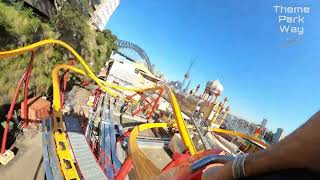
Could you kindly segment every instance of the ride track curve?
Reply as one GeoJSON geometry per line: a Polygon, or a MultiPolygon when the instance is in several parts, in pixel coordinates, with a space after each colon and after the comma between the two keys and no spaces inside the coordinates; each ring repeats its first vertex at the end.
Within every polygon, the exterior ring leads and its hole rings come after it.
{"type": "MultiPolygon", "coordinates": [[[[157,87],[144,89],[131,88],[114,85],[106,82],[103,82],[97,77],[95,75],[79,54],[70,46],[66,43],[62,41],[58,40],[49,39],[41,41],[35,43],[24,47],[12,50],[0,52],[0,60],[4,60],[4,58],[16,56],[30,51],[34,51],[39,48],[45,45],[50,44],[56,44],[61,46],[65,48],[71,52],[80,63],[83,66],[84,70],[79,69],[68,65],[62,65],[55,67],[52,73],[53,83],[53,117],[54,137],[57,148],[57,152],[60,162],[60,167],[65,178],[68,179],[79,179],[76,169],[72,163],[72,159],[71,152],[68,147],[67,138],[65,132],[65,127],[60,109],[61,108],[60,99],[59,83],[58,78],[59,69],[69,69],[81,74],[87,76],[96,82],[101,88],[105,92],[114,97],[118,97],[118,95],[109,88],[139,92],[153,91],[158,89],[161,87],[157,87]]],[[[188,133],[182,117],[181,111],[176,99],[173,94],[171,95],[173,102],[173,109],[175,113],[179,131],[182,135],[182,138],[191,155],[197,154],[195,148],[188,133]]],[[[149,128],[157,127],[157,124],[149,123],[145,126],[149,128]]],[[[172,92],[172,90],[167,86],[168,92],[172,92]]]]}
{"type": "MultiPolygon", "coordinates": [[[[72,161],[72,154],[70,149],[68,146],[68,141],[65,126],[63,119],[63,115],[61,111],[59,80],[59,71],[62,69],[70,70],[74,72],[88,77],[96,82],[100,87],[104,91],[113,97],[118,97],[120,96],[111,89],[114,89],[139,92],[155,91],[163,87],[157,86],[152,88],[140,89],[115,85],[111,83],[105,82],[98,78],[92,71],[81,56],[70,46],[66,43],[59,40],[49,39],[47,40],[43,40],[27,46],[12,50],[0,52],[0,60],[4,60],[4,58],[16,56],[30,51],[34,51],[41,47],[49,44],[53,45],[56,44],[62,46],[72,53],[82,66],[84,70],[75,67],[70,65],[63,64],[56,66],[52,72],[53,90],[53,130],[57,154],[60,161],[60,167],[63,174],[66,179],[80,179],[79,175],[72,161]]],[[[134,166],[155,167],[153,163],[144,155],[137,145],[136,139],[139,132],[146,129],[164,127],[168,127],[168,124],[164,123],[147,123],[142,125],[138,126],[133,129],[133,133],[129,138],[129,155],[132,158],[134,166]]],[[[166,91],[170,97],[170,101],[175,117],[177,126],[183,141],[187,148],[191,156],[195,155],[197,152],[188,132],[186,124],[184,122],[178,102],[173,92],[170,87],[166,86],[166,91]]],[[[150,177],[159,175],[161,171],[156,169],[152,170],[149,169],[137,168],[142,170],[137,174],[143,179],[150,177]],[[148,169],[148,172],[144,171],[148,169]]],[[[225,130],[219,132],[229,134],[225,130]]],[[[215,129],[214,131],[219,131],[215,129]]]]}

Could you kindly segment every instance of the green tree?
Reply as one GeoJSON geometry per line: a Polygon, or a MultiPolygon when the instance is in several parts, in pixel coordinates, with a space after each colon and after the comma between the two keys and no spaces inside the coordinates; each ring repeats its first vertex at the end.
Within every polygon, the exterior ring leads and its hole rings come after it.
{"type": "MultiPolygon", "coordinates": [[[[0,51],[12,49],[24,46],[41,40],[50,38],[63,40],[70,45],[85,59],[87,63],[92,65],[93,69],[96,73],[111,55],[112,51],[116,49],[114,41],[118,38],[112,34],[110,30],[106,30],[102,32],[95,31],[88,23],[89,17],[80,8],[71,6],[68,1],[64,1],[56,17],[52,18],[49,22],[44,22],[29,9],[25,8],[20,4],[9,5],[0,1],[0,51]]],[[[32,72],[31,76],[30,87],[34,89],[37,94],[46,94],[48,89],[51,84],[51,72],[55,65],[65,63],[70,56],[69,52],[62,48],[57,48],[57,46],[46,46],[37,50],[32,72]]],[[[26,54],[21,56],[0,61],[0,104],[9,103],[16,85],[26,67],[29,60],[30,54],[26,54]]],[[[84,9],[90,6],[83,6],[84,9]]],[[[85,11],[90,13],[90,10],[85,11]]]]}

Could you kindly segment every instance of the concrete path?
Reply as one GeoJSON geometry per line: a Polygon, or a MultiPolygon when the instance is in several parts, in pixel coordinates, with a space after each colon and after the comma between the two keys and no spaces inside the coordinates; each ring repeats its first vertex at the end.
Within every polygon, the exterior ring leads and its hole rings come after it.
{"type": "Polygon", "coordinates": [[[0,179],[3,180],[44,180],[44,174],[42,154],[42,143],[41,139],[42,135],[41,133],[33,130],[27,130],[23,136],[18,137],[15,143],[12,147],[13,151],[17,151],[13,160],[6,165],[7,166],[0,165],[0,179]]]}

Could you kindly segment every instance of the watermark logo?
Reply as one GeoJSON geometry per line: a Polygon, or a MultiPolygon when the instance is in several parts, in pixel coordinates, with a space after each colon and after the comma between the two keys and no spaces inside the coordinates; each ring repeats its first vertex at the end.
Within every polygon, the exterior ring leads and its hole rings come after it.
{"type": "Polygon", "coordinates": [[[283,33],[290,35],[297,35],[301,36],[304,35],[305,29],[304,30],[305,15],[309,14],[310,12],[310,7],[294,7],[290,6],[274,5],[273,8],[274,11],[277,15],[279,27],[280,32],[283,33]]]}

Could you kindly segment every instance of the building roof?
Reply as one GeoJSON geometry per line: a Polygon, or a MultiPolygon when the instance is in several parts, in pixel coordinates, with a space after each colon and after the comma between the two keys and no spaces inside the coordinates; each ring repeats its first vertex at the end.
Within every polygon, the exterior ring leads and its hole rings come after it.
{"type": "Polygon", "coordinates": [[[142,75],[147,76],[157,81],[161,81],[162,80],[158,78],[150,72],[150,70],[143,64],[145,63],[135,62],[134,64],[136,69],[139,70],[142,75]]]}

